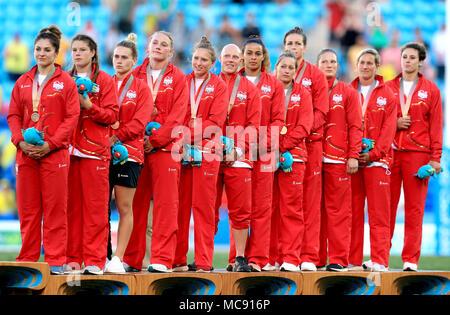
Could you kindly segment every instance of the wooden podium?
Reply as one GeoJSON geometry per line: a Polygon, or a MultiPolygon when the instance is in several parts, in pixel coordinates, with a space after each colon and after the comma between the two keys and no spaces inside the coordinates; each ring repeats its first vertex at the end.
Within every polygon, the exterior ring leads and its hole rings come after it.
{"type": "Polygon", "coordinates": [[[223,282],[221,274],[216,272],[210,273],[183,272],[169,273],[156,273],[143,272],[135,274],[138,295],[171,295],[175,296],[186,295],[220,295],[222,291],[223,282]]]}
{"type": "Polygon", "coordinates": [[[285,272],[256,272],[250,273],[228,272],[223,272],[223,295],[252,295],[256,296],[271,295],[297,295],[301,294],[303,281],[301,273],[285,272]]]}
{"type": "Polygon", "coordinates": [[[50,275],[49,265],[46,263],[37,263],[15,262],[0,262],[0,295],[13,294],[39,294],[47,285],[50,275]]]}
{"type": "Polygon", "coordinates": [[[381,293],[383,295],[450,295],[450,272],[433,271],[429,271],[407,272],[399,271],[397,272],[390,272],[383,274],[382,280],[381,293]]]}
{"type": "Polygon", "coordinates": [[[380,273],[358,272],[325,272],[320,271],[316,272],[303,272],[303,283],[304,283],[302,295],[380,295],[381,279],[382,275],[380,273]]]}

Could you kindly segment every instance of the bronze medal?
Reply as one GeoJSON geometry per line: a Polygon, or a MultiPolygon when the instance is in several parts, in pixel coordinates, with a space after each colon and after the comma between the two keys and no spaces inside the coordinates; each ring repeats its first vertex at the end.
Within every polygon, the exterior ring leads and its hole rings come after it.
{"type": "Polygon", "coordinates": [[[31,120],[36,123],[37,122],[39,121],[40,117],[38,113],[39,112],[33,112],[31,116],[31,120]]]}
{"type": "Polygon", "coordinates": [[[287,127],[285,126],[283,126],[280,133],[281,135],[285,135],[287,132],[287,127]]]}

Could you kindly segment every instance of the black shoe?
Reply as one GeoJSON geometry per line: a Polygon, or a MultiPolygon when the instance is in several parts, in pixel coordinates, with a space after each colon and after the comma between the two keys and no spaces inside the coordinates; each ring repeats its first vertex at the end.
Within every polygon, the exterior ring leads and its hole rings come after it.
{"type": "Polygon", "coordinates": [[[231,272],[233,271],[234,263],[232,264],[233,263],[229,263],[226,268],[226,271],[231,272]]]}
{"type": "Polygon", "coordinates": [[[196,271],[197,269],[197,265],[195,264],[195,260],[193,263],[189,264],[188,265],[188,271],[196,271]]]}
{"type": "Polygon", "coordinates": [[[345,272],[349,269],[339,264],[329,264],[326,269],[327,271],[338,272],[345,272]]]}
{"type": "Polygon", "coordinates": [[[252,270],[253,269],[249,266],[247,261],[245,257],[241,256],[237,256],[236,259],[233,269],[234,272],[251,272],[252,270]]]}
{"type": "Polygon", "coordinates": [[[136,273],[141,272],[143,271],[133,267],[128,266],[130,267],[126,267],[125,270],[128,273],[136,273]]]}

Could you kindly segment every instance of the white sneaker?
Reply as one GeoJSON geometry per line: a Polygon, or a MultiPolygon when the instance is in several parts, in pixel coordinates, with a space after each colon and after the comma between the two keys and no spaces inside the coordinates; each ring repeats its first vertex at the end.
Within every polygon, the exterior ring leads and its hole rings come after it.
{"type": "Polygon", "coordinates": [[[416,272],[418,268],[418,265],[416,264],[411,263],[407,262],[405,262],[403,266],[403,271],[412,271],[416,272]]]}
{"type": "Polygon", "coordinates": [[[310,271],[314,272],[318,270],[317,269],[314,263],[308,262],[303,262],[301,265],[301,271],[310,271]]]}
{"type": "Polygon", "coordinates": [[[366,270],[371,270],[374,264],[372,264],[374,263],[370,260],[363,262],[362,267],[366,270]]]}
{"type": "Polygon", "coordinates": [[[173,272],[185,272],[189,271],[189,267],[187,265],[181,266],[182,265],[178,266],[177,266],[172,269],[173,272]]]}
{"type": "Polygon", "coordinates": [[[264,271],[276,271],[280,270],[280,265],[277,261],[274,266],[269,263],[268,263],[261,269],[264,271]]]}
{"type": "Polygon", "coordinates": [[[375,263],[374,263],[371,268],[371,271],[374,272],[387,272],[388,270],[388,268],[386,266],[375,263]]]}
{"type": "Polygon", "coordinates": [[[280,271],[299,272],[300,272],[300,267],[289,263],[286,263],[286,262],[282,264],[280,268],[280,271]]]}
{"type": "Polygon", "coordinates": [[[351,264],[349,264],[348,269],[348,271],[364,271],[364,268],[362,266],[351,264]]]}
{"type": "Polygon", "coordinates": [[[83,271],[83,274],[88,275],[103,275],[103,270],[101,269],[97,266],[93,265],[88,265],[90,266],[86,266],[83,271]]]}
{"type": "Polygon", "coordinates": [[[161,264],[151,264],[150,266],[149,264],[148,270],[149,272],[164,273],[171,273],[172,271],[172,269],[170,269],[166,266],[161,264]]]}
{"type": "Polygon", "coordinates": [[[126,273],[125,269],[121,260],[116,256],[114,256],[111,260],[105,267],[105,273],[126,273]]]}

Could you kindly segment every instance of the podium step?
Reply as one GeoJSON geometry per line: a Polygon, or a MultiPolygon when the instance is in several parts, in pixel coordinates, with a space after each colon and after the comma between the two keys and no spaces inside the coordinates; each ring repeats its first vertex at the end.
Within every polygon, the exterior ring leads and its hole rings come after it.
{"type": "Polygon", "coordinates": [[[18,262],[0,262],[0,295],[11,294],[35,294],[46,287],[50,276],[50,269],[48,263],[18,262]]]}

